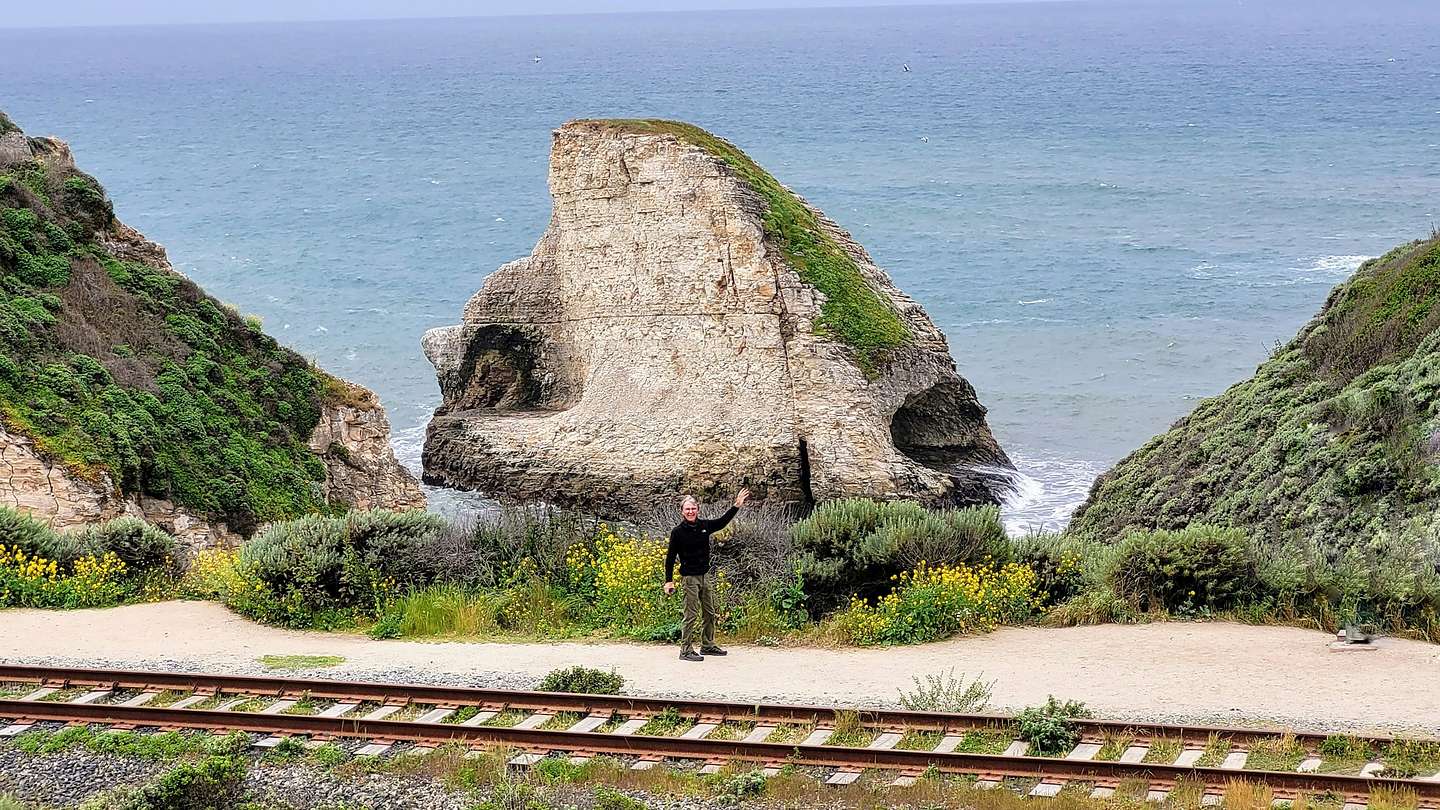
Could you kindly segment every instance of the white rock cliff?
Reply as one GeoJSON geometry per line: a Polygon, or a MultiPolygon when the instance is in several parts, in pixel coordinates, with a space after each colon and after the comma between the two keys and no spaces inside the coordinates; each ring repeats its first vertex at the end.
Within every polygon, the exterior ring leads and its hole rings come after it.
{"type": "Polygon", "coordinates": [[[909,338],[870,365],[820,322],[824,295],[804,280],[765,227],[768,200],[718,155],[675,134],[635,130],[614,122],[573,122],[554,132],[549,176],[553,216],[532,254],[494,271],[466,306],[460,324],[427,332],[422,347],[436,368],[444,399],[428,429],[424,458],[426,481],[515,497],[596,506],[613,513],[642,511],[679,492],[718,497],[746,484],[762,497],[798,501],[864,496],[953,504],[995,501],[998,479],[975,469],[1011,466],[990,431],[972,386],[958,375],[943,334],[839,226],[811,208],[821,228],[858,267],[860,278],[900,317],[909,338]]]}

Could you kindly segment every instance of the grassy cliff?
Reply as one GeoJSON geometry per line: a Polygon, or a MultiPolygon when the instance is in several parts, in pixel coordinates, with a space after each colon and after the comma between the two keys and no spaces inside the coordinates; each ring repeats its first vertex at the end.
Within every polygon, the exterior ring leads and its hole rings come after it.
{"type": "Polygon", "coordinates": [[[855,350],[862,367],[871,371],[882,361],[885,352],[909,342],[909,330],[889,302],[866,281],[856,262],[840,244],[824,231],[810,207],[736,146],[696,126],[681,122],[653,119],[613,119],[594,122],[624,131],[672,135],[682,141],[702,148],[722,160],[768,204],[763,230],[803,280],[825,295],[818,326],[855,350]]]}
{"type": "Polygon", "coordinates": [[[305,444],[319,419],[321,403],[336,387],[302,357],[278,345],[253,319],[247,320],[168,267],[158,250],[116,222],[110,201],[94,179],[74,168],[60,143],[43,139],[21,140],[13,124],[0,113],[0,136],[11,140],[11,162],[0,165],[0,413],[8,430],[31,437],[44,455],[78,475],[95,480],[106,472],[122,491],[165,497],[198,511],[224,517],[236,528],[324,509],[319,486],[326,468],[305,444]]]}
{"type": "Polygon", "coordinates": [[[1330,554],[1397,536],[1432,537],[1440,498],[1440,244],[1440,235],[1429,239],[1403,245],[1367,263],[1332,292],[1322,311],[1299,335],[1260,366],[1253,377],[1204,402],[1165,433],[1154,438],[1101,477],[1072,523],[1073,533],[1114,540],[1131,530],[1178,528],[1195,522],[1240,528],[1269,544],[1302,542],[1330,554]]]}

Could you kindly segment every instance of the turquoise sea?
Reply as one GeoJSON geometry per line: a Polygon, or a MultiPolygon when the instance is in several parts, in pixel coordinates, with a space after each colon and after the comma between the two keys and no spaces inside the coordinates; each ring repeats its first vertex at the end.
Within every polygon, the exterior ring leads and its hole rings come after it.
{"type": "Polygon", "coordinates": [[[274,335],[332,370],[376,389],[389,408],[401,457],[417,467],[424,424],[439,395],[418,343],[424,329],[457,321],[462,304],[498,264],[527,253],[547,222],[546,161],[550,130],[571,117],[670,117],[696,122],[729,138],[852,231],[945,330],[962,373],[976,385],[998,436],[1026,477],[1007,518],[1015,529],[1063,522],[1097,473],[1209,396],[1248,375],[1276,341],[1286,341],[1358,262],[1440,224],[1440,4],[1426,0],[1191,0],[1124,2],[1069,2],[923,7],[249,25],[0,30],[0,106],[31,134],[57,134],[70,142],[81,166],[105,183],[123,220],[167,246],[177,266],[219,297],[261,317],[274,335]]]}

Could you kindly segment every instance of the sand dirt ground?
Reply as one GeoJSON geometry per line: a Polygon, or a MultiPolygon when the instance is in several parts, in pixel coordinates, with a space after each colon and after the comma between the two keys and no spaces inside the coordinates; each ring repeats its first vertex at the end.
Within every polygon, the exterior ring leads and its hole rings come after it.
{"type": "Polygon", "coordinates": [[[213,603],[177,601],[100,610],[0,612],[0,661],[91,660],[114,666],[176,661],[209,671],[255,671],[258,657],[273,654],[339,655],[347,662],[317,675],[340,678],[372,672],[403,679],[406,672],[473,683],[480,674],[511,673],[510,686],[573,663],[615,669],[628,679],[627,691],[639,694],[695,694],[744,700],[890,705],[914,675],[950,669],[993,679],[996,708],[1015,708],[1043,701],[1048,694],[1084,700],[1101,716],[1143,720],[1261,722],[1303,728],[1360,730],[1405,729],[1440,735],[1440,645],[1383,638],[1372,652],[1330,652],[1328,634],[1299,629],[1215,623],[1171,623],[1062,629],[1006,628],[987,635],[906,648],[852,649],[733,647],[730,657],[697,664],[678,661],[673,647],[624,643],[498,643],[375,641],[361,636],[284,630],[256,625],[213,603]]]}

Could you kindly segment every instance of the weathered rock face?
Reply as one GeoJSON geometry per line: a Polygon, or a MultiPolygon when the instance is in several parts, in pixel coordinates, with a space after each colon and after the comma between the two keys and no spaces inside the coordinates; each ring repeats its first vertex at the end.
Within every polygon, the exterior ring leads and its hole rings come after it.
{"type": "MultiPolygon", "coordinates": [[[[258,522],[323,507],[418,509],[426,504],[418,484],[392,455],[387,417],[373,393],[323,373],[214,301],[172,267],[163,248],[114,218],[110,203],[93,179],[77,170],[67,145],[56,139],[27,137],[0,112],[0,312],[0,400],[8,407],[0,426],[0,506],[18,509],[62,530],[130,514],[154,523],[192,547],[235,543],[258,522]],[[217,501],[231,507],[240,495],[265,488],[261,495],[230,510],[244,522],[227,521],[226,513],[194,506],[195,488],[172,487],[192,497],[183,504],[164,483],[148,480],[163,437],[196,436],[196,446],[181,448],[191,457],[222,453],[219,476],[199,481],[202,494],[212,485],[230,493],[217,501]],[[215,441],[207,414],[250,408],[249,421],[228,426],[228,442],[215,441]],[[291,456],[268,458],[269,467],[247,481],[239,465],[289,444],[291,456]],[[173,413],[187,426],[180,432],[159,424],[173,413]],[[32,373],[43,367],[62,382],[50,386],[32,373]],[[79,399],[94,403],[79,419],[71,409],[79,399]],[[82,441],[66,426],[91,424],[82,441]],[[235,390],[262,391],[242,404],[235,390]],[[127,456],[124,481],[113,456],[127,456]],[[110,452],[123,441],[129,454],[110,452]]],[[[171,461],[166,469],[171,477],[212,472],[217,468],[171,461]]]]}
{"type": "Polygon", "coordinates": [[[322,410],[321,418],[310,438],[309,445],[326,463],[325,496],[328,501],[342,503],[354,509],[385,508],[399,510],[425,508],[426,501],[415,479],[395,458],[390,442],[390,426],[385,412],[373,394],[365,389],[355,386],[362,397],[360,402],[327,404],[322,410]]]}
{"type": "Polygon", "coordinates": [[[554,215],[532,254],[492,273],[464,310],[461,324],[427,332],[423,349],[436,368],[444,399],[429,427],[424,456],[426,480],[510,496],[585,504],[616,512],[643,510],[678,492],[720,495],[746,484],[762,496],[796,501],[854,496],[913,498],[935,503],[994,501],[994,480],[967,468],[1010,466],[989,430],[973,388],[957,374],[943,334],[840,227],[806,205],[803,211],[854,267],[864,288],[899,318],[907,338],[871,363],[821,321],[825,296],[804,279],[764,221],[772,202],[713,151],[669,132],[638,131],[614,122],[574,122],[555,132],[549,173],[554,215]]]}
{"type": "Polygon", "coordinates": [[[9,432],[0,424],[0,505],[33,516],[56,530],[63,531],[126,516],[142,518],[169,533],[191,550],[237,544],[242,538],[222,521],[207,519],[169,501],[136,494],[122,495],[110,477],[103,473],[94,481],[82,478],[46,460],[27,437],[9,432]]]}

